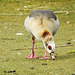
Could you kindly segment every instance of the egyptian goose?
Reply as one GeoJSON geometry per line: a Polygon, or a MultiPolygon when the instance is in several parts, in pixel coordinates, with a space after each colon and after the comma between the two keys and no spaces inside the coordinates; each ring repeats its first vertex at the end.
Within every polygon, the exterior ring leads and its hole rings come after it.
{"type": "Polygon", "coordinates": [[[49,52],[52,59],[54,60],[55,59],[54,52],[55,48],[54,37],[55,34],[59,28],[59,23],[58,19],[54,13],[52,11],[48,10],[38,10],[40,9],[36,10],[29,14],[31,15],[27,16],[26,21],[25,19],[24,26],[25,26],[27,30],[30,34],[32,38],[32,49],[31,53],[27,58],[26,56],[27,60],[29,58],[38,58],[34,53],[34,48],[35,38],[40,41],[42,41],[46,50],[44,56],[38,59],[50,59],[50,57],[47,57],[47,50],[49,52]]]}

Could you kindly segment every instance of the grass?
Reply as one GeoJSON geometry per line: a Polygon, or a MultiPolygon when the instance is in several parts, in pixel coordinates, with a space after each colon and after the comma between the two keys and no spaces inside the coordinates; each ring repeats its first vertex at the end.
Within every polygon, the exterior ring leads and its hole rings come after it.
{"type": "MultiPolygon", "coordinates": [[[[74,6],[75,1],[73,0],[56,0],[58,1],[52,0],[37,0],[39,1],[33,0],[28,0],[30,1],[24,0],[0,0],[0,75],[75,75],[75,40],[74,42],[75,38],[75,13],[69,13],[69,15],[65,14],[66,13],[62,13],[56,14],[60,22],[60,27],[57,33],[54,37],[56,45],[56,46],[65,45],[67,44],[65,43],[72,42],[70,43],[74,46],[57,47],[55,51],[56,60],[48,60],[30,59],[25,59],[25,57],[27,57],[31,50],[26,48],[31,48],[32,44],[31,42],[31,38],[29,34],[24,27],[24,21],[25,19],[33,10],[38,9],[49,9],[55,12],[56,11],[74,11],[75,9],[75,4],[74,6]],[[8,71],[13,71],[15,70],[17,72],[8,73],[8,71]],[[18,33],[22,33],[25,35],[15,35],[18,33]],[[43,65],[41,64],[45,63],[48,65],[43,65]],[[16,9],[20,9],[21,10],[16,10],[16,9]],[[67,22],[70,22],[68,25],[67,22]],[[26,8],[24,7],[25,5],[26,7],[26,8]],[[33,68],[35,69],[30,69],[33,68]],[[5,72],[6,70],[6,74],[5,72]],[[19,15],[16,15],[17,14],[19,15]],[[22,14],[24,15],[21,15],[22,14]]],[[[37,56],[42,57],[44,53],[45,49],[35,49],[35,52],[37,56]]],[[[36,40],[35,47],[43,47],[43,43],[36,40]]],[[[49,57],[49,54],[48,55],[49,57]]]]}

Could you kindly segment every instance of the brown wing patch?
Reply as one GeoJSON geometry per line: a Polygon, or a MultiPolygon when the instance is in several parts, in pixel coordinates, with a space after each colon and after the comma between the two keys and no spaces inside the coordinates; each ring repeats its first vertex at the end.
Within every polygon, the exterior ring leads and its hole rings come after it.
{"type": "Polygon", "coordinates": [[[42,35],[42,36],[44,39],[47,35],[51,35],[51,33],[49,33],[49,32],[45,30],[42,35]]]}

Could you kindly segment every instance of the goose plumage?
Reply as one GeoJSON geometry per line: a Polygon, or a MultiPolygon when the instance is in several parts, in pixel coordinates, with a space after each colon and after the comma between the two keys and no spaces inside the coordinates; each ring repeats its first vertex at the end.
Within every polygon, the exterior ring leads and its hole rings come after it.
{"type": "Polygon", "coordinates": [[[24,26],[25,26],[27,30],[30,34],[32,38],[32,49],[31,53],[27,58],[27,59],[30,58],[39,58],[35,55],[34,50],[34,48],[35,38],[40,41],[42,41],[46,50],[44,56],[41,58],[39,59],[50,59],[50,57],[47,57],[47,50],[49,52],[52,59],[55,59],[54,52],[55,48],[54,37],[55,34],[59,28],[59,21],[57,17],[56,16],[53,11],[49,10],[38,10],[40,9],[36,10],[29,14],[31,15],[27,16],[26,20],[25,18],[24,26]]]}

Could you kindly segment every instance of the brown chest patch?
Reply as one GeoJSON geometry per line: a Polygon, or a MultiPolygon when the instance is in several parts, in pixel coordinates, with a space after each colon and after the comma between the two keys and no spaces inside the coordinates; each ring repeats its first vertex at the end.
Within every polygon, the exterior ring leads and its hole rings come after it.
{"type": "Polygon", "coordinates": [[[47,35],[51,35],[51,33],[49,33],[49,32],[45,30],[42,35],[42,36],[44,39],[47,35]]]}

